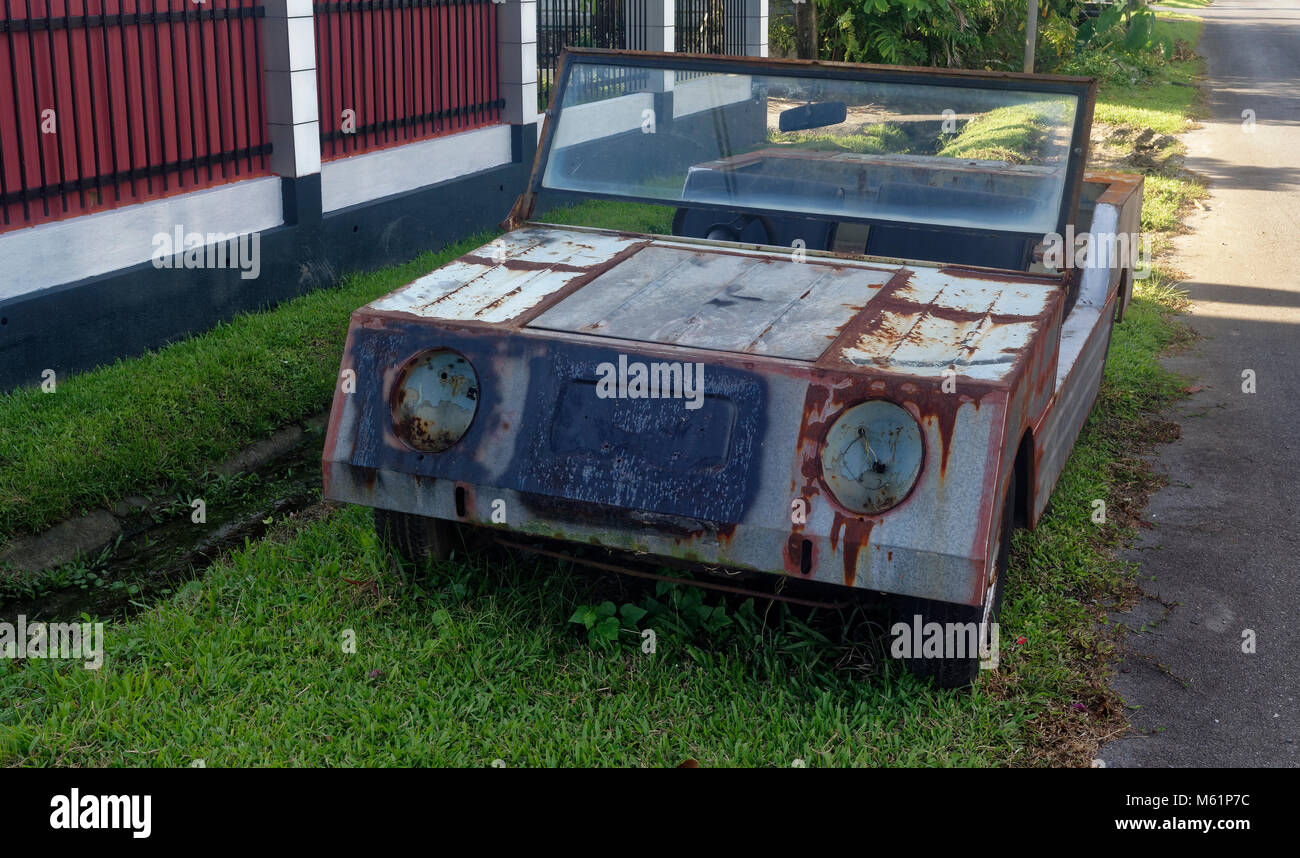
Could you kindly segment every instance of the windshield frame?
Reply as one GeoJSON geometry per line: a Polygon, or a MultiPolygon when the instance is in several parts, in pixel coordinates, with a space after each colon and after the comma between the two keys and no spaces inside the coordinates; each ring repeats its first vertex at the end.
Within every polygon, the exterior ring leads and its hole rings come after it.
{"type": "MultiPolygon", "coordinates": [[[[659,197],[550,188],[543,184],[555,134],[555,127],[576,62],[662,70],[765,75],[799,78],[925,85],[1071,95],[1079,99],[1071,137],[1061,204],[1056,220],[1056,232],[1063,235],[1078,211],[1098,82],[1094,78],[976,70],[927,68],[799,60],[586,48],[568,48],[562,53],[526,194],[521,196],[507,224],[530,220],[537,197],[544,191],[561,199],[605,199],[672,207],[673,202],[659,197]]],[[[1003,230],[935,224],[935,228],[969,234],[1015,236],[1042,235],[1038,230],[1003,230]]],[[[691,200],[690,207],[761,214],[774,213],[774,209],[733,203],[715,204],[691,200]]],[[[834,220],[870,224],[891,221],[836,213],[834,220]]],[[[807,212],[787,212],[792,217],[817,218],[807,212]]]]}

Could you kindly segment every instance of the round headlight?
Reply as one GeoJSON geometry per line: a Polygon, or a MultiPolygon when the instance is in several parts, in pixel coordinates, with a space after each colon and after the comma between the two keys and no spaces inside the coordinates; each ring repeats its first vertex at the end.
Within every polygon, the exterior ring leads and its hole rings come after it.
{"type": "Polygon", "coordinates": [[[392,400],[392,414],[395,433],[407,444],[417,450],[428,452],[441,452],[452,446],[465,435],[475,416],[480,392],[478,378],[471,364],[460,354],[449,349],[436,349],[418,354],[399,373],[392,400]]]}
{"type": "Polygon", "coordinates": [[[823,478],[839,503],[848,509],[867,514],[883,512],[904,500],[919,477],[924,452],[920,428],[915,419],[901,407],[883,400],[871,400],[846,409],[835,421],[828,433],[821,452],[823,478]]]}

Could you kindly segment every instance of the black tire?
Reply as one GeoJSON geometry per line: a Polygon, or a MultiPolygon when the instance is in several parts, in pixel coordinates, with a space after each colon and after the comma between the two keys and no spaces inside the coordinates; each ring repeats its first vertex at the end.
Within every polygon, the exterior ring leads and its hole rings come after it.
{"type": "MultiPolygon", "coordinates": [[[[1004,495],[992,593],[986,605],[971,606],[913,597],[899,599],[896,619],[911,626],[916,615],[920,615],[923,623],[996,623],[1000,612],[1009,557],[1011,538],[1015,528],[1015,481],[1014,476],[1004,495]]],[[[948,689],[963,689],[972,685],[980,673],[980,659],[977,653],[974,657],[922,658],[904,658],[904,663],[909,671],[919,677],[932,679],[938,687],[948,689]]]]}
{"type": "Polygon", "coordinates": [[[410,563],[422,565],[430,561],[447,560],[451,555],[454,533],[452,523],[445,520],[376,508],[373,513],[376,532],[382,544],[393,554],[410,563]]]}

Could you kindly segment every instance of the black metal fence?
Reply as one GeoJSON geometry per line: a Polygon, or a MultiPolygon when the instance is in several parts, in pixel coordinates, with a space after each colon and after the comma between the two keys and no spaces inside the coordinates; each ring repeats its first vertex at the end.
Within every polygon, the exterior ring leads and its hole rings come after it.
{"type": "Polygon", "coordinates": [[[744,55],[744,48],[742,20],[745,0],[677,0],[675,7],[675,50],[679,52],[730,55],[744,55]]]}
{"type": "MultiPolygon", "coordinates": [[[[565,47],[588,47],[646,50],[647,6],[643,0],[537,0],[538,19],[537,52],[539,109],[546,110],[556,79],[560,55],[565,47]]],[[[624,81],[624,89],[631,90],[636,88],[634,81],[624,81]]]]}

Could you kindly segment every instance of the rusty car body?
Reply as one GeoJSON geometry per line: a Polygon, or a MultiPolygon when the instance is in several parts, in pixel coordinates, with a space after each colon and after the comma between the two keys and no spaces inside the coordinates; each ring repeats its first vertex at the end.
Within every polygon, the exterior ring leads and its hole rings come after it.
{"type": "MultiPolygon", "coordinates": [[[[403,554],[443,553],[448,522],[472,525],[562,554],[597,548],[616,559],[776,575],[897,597],[927,618],[995,619],[1011,527],[1036,525],[1096,396],[1112,329],[1133,287],[1130,255],[1093,251],[1088,265],[1044,262],[1048,233],[1137,234],[1141,177],[1083,173],[1095,86],[1091,79],[586,50],[566,54],[528,188],[510,215],[501,238],[354,312],[328,429],[323,462],[325,497],[375,507],[381,534],[403,554]],[[549,193],[559,203],[598,198],[675,207],[674,236],[548,224],[534,213],[549,193]],[[1030,157],[948,147],[1023,115],[1032,127],[1030,157]]],[[[973,677],[969,658],[927,671],[945,685],[963,685],[973,677]]]]}

